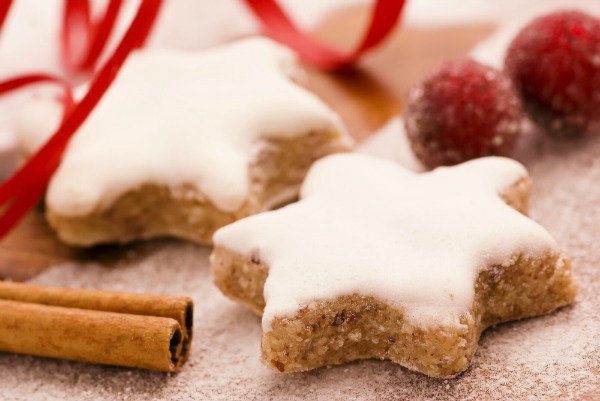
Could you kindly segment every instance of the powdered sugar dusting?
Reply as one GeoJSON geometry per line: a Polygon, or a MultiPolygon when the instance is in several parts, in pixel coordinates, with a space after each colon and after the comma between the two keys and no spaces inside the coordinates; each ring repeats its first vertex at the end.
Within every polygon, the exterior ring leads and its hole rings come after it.
{"type": "Polygon", "coordinates": [[[388,362],[365,361],[298,374],[276,374],[259,363],[260,319],[228,300],[212,285],[207,260],[210,249],[173,241],[150,243],[115,264],[67,264],[58,266],[35,279],[35,283],[191,295],[195,302],[195,336],[190,360],[179,374],[171,375],[5,354],[0,354],[0,400],[184,400],[278,399],[295,400],[400,400],[597,400],[600,386],[600,253],[595,244],[600,235],[600,209],[595,207],[600,199],[600,138],[564,143],[554,143],[542,137],[536,137],[535,145],[523,158],[533,179],[532,217],[542,223],[563,245],[572,259],[574,272],[581,284],[576,304],[547,316],[499,326],[484,333],[470,369],[458,378],[450,380],[431,379],[388,362]]]}

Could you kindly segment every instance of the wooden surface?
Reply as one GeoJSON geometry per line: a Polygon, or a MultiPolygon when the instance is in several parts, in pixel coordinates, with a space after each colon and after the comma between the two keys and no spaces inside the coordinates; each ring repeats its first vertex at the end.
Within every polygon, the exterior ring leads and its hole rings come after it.
{"type": "MultiPolygon", "coordinates": [[[[384,45],[363,59],[356,68],[333,74],[328,74],[309,68],[306,86],[320,96],[339,113],[353,136],[359,140],[363,139],[383,124],[392,116],[401,112],[403,99],[408,88],[424,73],[445,58],[463,55],[475,43],[491,32],[491,26],[465,26],[439,29],[397,29],[384,45]]],[[[60,243],[45,222],[42,210],[38,207],[19,226],[0,243],[0,278],[16,280],[26,280],[54,264],[71,259],[117,260],[133,247],[151,247],[152,243],[138,244],[127,247],[101,247],[87,251],[72,249],[60,243]]],[[[335,14],[323,22],[316,33],[326,41],[341,46],[354,44],[365,24],[366,15],[362,8],[352,8],[335,14]]]]}

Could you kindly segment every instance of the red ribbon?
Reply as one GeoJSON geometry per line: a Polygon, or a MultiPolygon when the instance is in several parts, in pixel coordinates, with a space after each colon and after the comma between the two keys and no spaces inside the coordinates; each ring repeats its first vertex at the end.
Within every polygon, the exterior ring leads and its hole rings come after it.
{"type": "Polygon", "coordinates": [[[110,0],[102,16],[97,21],[92,21],[89,0],[65,0],[61,38],[63,62],[67,70],[72,73],[83,72],[90,72],[95,66],[107,43],[123,4],[123,0],[110,0]],[[74,45],[79,44],[79,48],[74,45]]]}
{"type": "Polygon", "coordinates": [[[392,30],[402,13],[406,0],[376,0],[368,28],[358,47],[353,51],[345,54],[325,46],[313,38],[306,32],[296,26],[276,0],[245,0],[247,5],[261,21],[266,32],[269,36],[295,50],[303,60],[320,68],[330,70],[342,68],[356,61],[365,53],[381,43],[392,30]]]}
{"type": "MultiPolygon", "coordinates": [[[[12,204],[0,219],[0,236],[2,236],[12,228],[20,219],[35,203],[43,194],[44,186],[39,190],[40,186],[37,182],[38,178],[43,176],[45,166],[38,164],[29,167],[28,174],[32,175],[30,182],[19,183],[16,173],[0,187],[0,204],[3,205],[13,199],[12,204]]],[[[61,78],[45,74],[31,74],[13,78],[5,81],[0,82],[0,93],[6,93],[17,90],[30,85],[44,83],[57,85],[63,89],[64,94],[62,99],[65,111],[65,116],[73,108],[74,102],[71,87],[69,83],[61,78]]],[[[31,163],[28,162],[21,171],[31,163]]]]}
{"type": "Polygon", "coordinates": [[[12,0],[0,0],[0,30],[3,25],[5,21],[7,15],[9,11],[12,4],[12,0]]]}
{"type": "MultiPolygon", "coordinates": [[[[40,198],[44,193],[51,176],[58,166],[68,141],[86,119],[102,97],[112,82],[131,51],[144,43],[157,16],[163,0],[143,0],[133,21],[113,54],[101,69],[93,80],[87,93],[80,102],[76,103],[64,119],[57,131],[39,151],[21,168],[0,187],[0,204],[7,207],[0,217],[0,237],[5,235],[40,198]]],[[[30,76],[17,78],[0,84],[0,88],[12,90],[29,83],[40,82],[44,79],[36,80],[30,76]],[[20,85],[15,84],[14,80],[22,80],[20,85]]],[[[60,80],[50,77],[56,81],[60,80]]]]}

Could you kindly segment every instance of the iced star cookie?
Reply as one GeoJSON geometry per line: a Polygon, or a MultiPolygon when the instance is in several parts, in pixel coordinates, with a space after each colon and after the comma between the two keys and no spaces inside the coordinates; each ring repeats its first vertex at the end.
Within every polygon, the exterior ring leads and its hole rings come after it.
{"type": "MultiPolygon", "coordinates": [[[[60,166],[51,180],[46,198],[48,220],[63,241],[73,245],[85,246],[108,242],[122,242],[160,236],[176,236],[208,244],[215,229],[241,218],[290,201],[296,196],[307,169],[316,159],[333,152],[349,150],[351,142],[337,115],[314,95],[292,81],[297,68],[295,57],[290,51],[266,39],[252,38],[201,53],[177,51],[144,51],[132,54],[100,103],[70,142],[60,166]]],[[[60,121],[60,108],[39,99],[29,105],[20,119],[20,135],[27,148],[36,148],[60,121]]]]}
{"type": "Polygon", "coordinates": [[[481,331],[498,323],[547,313],[572,302],[578,287],[571,273],[569,259],[546,230],[526,216],[530,183],[525,167],[510,159],[493,157],[478,159],[449,168],[439,168],[429,173],[415,174],[392,162],[355,154],[331,155],[315,163],[303,184],[300,201],[280,209],[243,219],[215,232],[211,266],[215,282],[224,294],[240,302],[263,317],[262,360],[268,366],[282,372],[304,371],[322,366],[369,358],[387,359],[432,377],[452,377],[466,370],[476,350],[481,331]]]}

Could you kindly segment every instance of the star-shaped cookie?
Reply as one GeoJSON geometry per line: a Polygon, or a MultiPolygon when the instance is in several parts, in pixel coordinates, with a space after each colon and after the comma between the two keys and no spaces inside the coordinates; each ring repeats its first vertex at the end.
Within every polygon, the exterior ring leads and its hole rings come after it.
{"type": "Polygon", "coordinates": [[[452,377],[467,369],[483,329],[498,323],[547,313],[574,300],[578,287],[571,274],[569,260],[546,230],[526,216],[530,184],[526,170],[517,162],[504,158],[484,158],[422,174],[413,173],[392,162],[355,154],[330,155],[314,164],[303,184],[300,201],[284,208],[243,219],[215,232],[211,263],[216,285],[228,296],[244,304],[263,317],[262,358],[266,365],[283,372],[302,371],[327,365],[368,358],[386,359],[433,377],[452,377]]]}
{"type": "MultiPolygon", "coordinates": [[[[172,50],[143,50],[132,54],[99,104],[71,141],[59,168],[50,183],[46,199],[48,219],[63,240],[74,245],[91,245],[103,242],[123,242],[143,238],[171,235],[209,243],[215,229],[243,217],[289,201],[296,196],[305,173],[315,160],[330,153],[349,150],[351,142],[337,115],[317,97],[294,82],[298,68],[294,54],[287,49],[265,38],[251,38],[202,52],[188,52],[172,50]]],[[[61,109],[51,100],[34,100],[21,114],[19,131],[26,148],[37,148],[61,121],[61,109]]]]}

